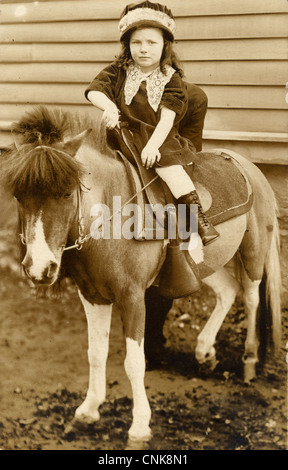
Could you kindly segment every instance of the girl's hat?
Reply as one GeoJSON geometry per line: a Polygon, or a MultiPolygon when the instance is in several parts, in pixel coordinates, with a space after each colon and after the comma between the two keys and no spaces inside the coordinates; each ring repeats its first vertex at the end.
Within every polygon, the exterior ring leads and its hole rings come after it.
{"type": "Polygon", "coordinates": [[[149,1],[142,1],[142,2],[130,4],[126,6],[120,17],[119,25],[120,35],[120,40],[123,40],[127,32],[134,28],[145,26],[150,27],[156,27],[164,30],[169,34],[169,39],[174,40],[174,35],[176,28],[175,21],[172,12],[165,6],[158,3],[153,3],[149,1]]]}

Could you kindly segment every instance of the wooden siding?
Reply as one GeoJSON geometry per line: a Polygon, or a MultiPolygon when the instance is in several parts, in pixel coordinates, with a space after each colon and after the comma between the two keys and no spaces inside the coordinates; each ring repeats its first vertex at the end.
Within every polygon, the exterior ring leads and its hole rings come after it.
{"type": "MultiPolygon", "coordinates": [[[[287,21],[288,3],[284,0],[194,0],[168,0],[164,2],[172,9],[177,21],[176,49],[182,60],[187,80],[197,84],[206,92],[209,100],[209,107],[205,124],[204,147],[228,147],[242,153],[255,162],[287,164],[288,119],[285,84],[288,76],[288,60],[287,21]]],[[[128,2],[124,0],[100,0],[27,2],[16,4],[13,0],[1,3],[0,50],[0,147],[10,142],[10,124],[37,103],[56,104],[69,110],[93,114],[96,110],[86,102],[83,93],[88,83],[119,52],[118,31],[117,26],[120,13],[128,2]]]]}

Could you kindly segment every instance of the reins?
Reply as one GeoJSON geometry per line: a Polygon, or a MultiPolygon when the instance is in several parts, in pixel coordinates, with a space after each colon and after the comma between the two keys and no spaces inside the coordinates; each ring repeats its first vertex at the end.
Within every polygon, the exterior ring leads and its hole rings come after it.
{"type": "MultiPolygon", "coordinates": [[[[78,188],[77,193],[77,201],[78,223],[78,237],[73,245],[63,247],[63,251],[67,251],[69,250],[76,249],[80,251],[85,243],[92,237],[91,233],[84,235],[84,218],[82,213],[81,196],[81,188],[78,188]]],[[[98,228],[98,231],[101,232],[104,223],[111,221],[115,215],[119,214],[126,205],[127,205],[139,195],[150,185],[160,177],[157,174],[152,180],[145,185],[139,190],[130,198],[116,211],[108,218],[104,220],[98,228]]],[[[73,157],[66,152],[59,149],[44,145],[39,145],[32,150],[39,149],[46,149],[59,152],[71,158],[73,157]]],[[[19,234],[20,240],[23,245],[27,245],[26,244],[22,223],[21,225],[21,233],[19,234]]],[[[15,143],[17,149],[20,153],[19,147],[15,143]]]]}
{"type": "MultiPolygon", "coordinates": [[[[79,238],[75,242],[75,244],[67,247],[65,247],[63,251],[66,251],[74,249],[81,250],[83,246],[83,244],[87,241],[92,237],[91,233],[87,234],[84,237],[84,233],[83,218],[81,212],[81,198],[79,194],[80,192],[78,189],[77,193],[78,203],[78,216],[79,214],[78,222],[78,226],[79,238]]],[[[159,178],[158,174],[148,183],[144,186],[138,191],[129,199],[116,211],[108,218],[105,219],[98,228],[98,232],[102,231],[103,224],[111,221],[115,216],[121,212],[123,208],[127,205],[140,194],[151,184],[159,178]]]]}

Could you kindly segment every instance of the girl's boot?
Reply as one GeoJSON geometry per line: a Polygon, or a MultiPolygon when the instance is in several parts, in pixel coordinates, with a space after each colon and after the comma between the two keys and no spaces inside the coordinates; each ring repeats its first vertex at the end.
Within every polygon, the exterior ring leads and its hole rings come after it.
{"type": "Polygon", "coordinates": [[[182,196],[177,200],[178,204],[185,204],[187,205],[189,217],[190,217],[190,205],[194,204],[198,204],[198,232],[202,240],[203,245],[205,246],[213,242],[218,239],[220,235],[213,226],[208,220],[204,211],[203,210],[199,197],[195,189],[188,194],[182,196]]]}

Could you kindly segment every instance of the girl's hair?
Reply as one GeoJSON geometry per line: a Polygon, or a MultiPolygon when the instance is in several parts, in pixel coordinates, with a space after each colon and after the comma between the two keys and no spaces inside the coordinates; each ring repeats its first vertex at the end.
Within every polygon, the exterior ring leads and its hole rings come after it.
{"type": "MultiPolygon", "coordinates": [[[[173,67],[179,74],[182,78],[184,75],[184,73],[177,55],[173,49],[173,43],[168,37],[168,36],[164,30],[162,30],[163,34],[164,41],[164,45],[162,54],[160,62],[160,68],[162,73],[166,74],[165,65],[169,65],[173,67]]],[[[127,33],[121,40],[122,49],[120,53],[116,59],[116,63],[119,68],[126,70],[133,61],[130,50],[130,39],[131,35],[135,30],[141,28],[134,28],[127,33]]]]}

